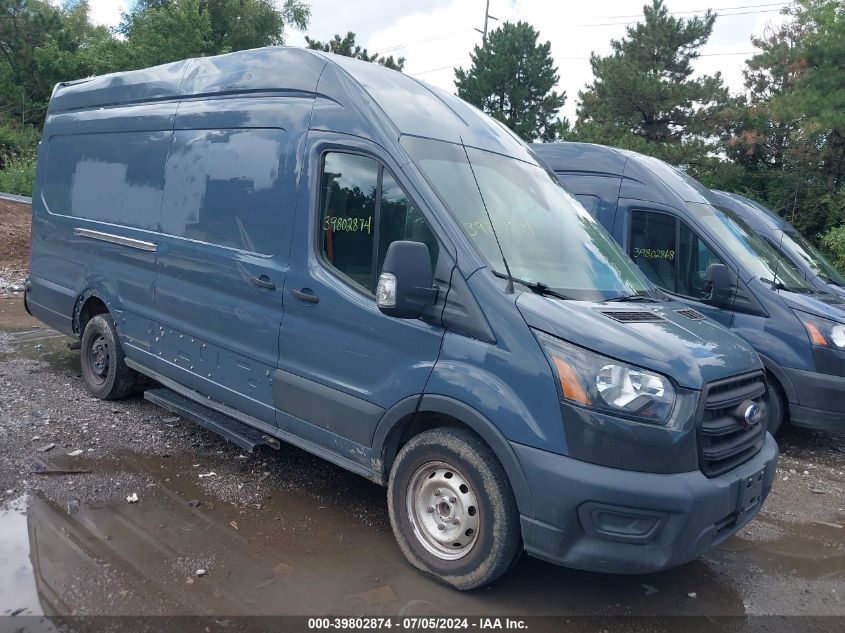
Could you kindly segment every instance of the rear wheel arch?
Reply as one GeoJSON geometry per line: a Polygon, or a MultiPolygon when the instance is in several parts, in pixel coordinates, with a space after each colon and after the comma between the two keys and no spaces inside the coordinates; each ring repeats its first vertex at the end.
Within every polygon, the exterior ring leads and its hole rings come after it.
{"type": "Polygon", "coordinates": [[[105,297],[96,289],[87,289],[80,294],[75,304],[72,323],[73,331],[81,337],[88,322],[95,316],[102,314],[110,314],[109,304],[105,297]]]}
{"type": "Polygon", "coordinates": [[[377,469],[383,473],[385,483],[394,461],[403,445],[418,434],[431,429],[445,427],[465,428],[477,435],[491,450],[505,471],[521,514],[533,516],[533,501],[530,489],[522,468],[512,448],[507,440],[489,420],[474,409],[450,397],[433,394],[428,394],[421,396],[413,396],[398,403],[386,413],[376,430],[373,442],[373,453],[381,456],[381,463],[377,469]]]}

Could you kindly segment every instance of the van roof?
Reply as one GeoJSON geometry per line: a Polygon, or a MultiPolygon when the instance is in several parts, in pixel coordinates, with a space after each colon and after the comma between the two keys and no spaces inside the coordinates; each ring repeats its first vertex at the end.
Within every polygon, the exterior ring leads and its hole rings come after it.
{"type": "Polygon", "coordinates": [[[573,142],[545,143],[530,146],[553,171],[575,174],[594,174],[625,177],[620,196],[667,203],[679,206],[686,202],[714,204],[716,199],[713,193],[689,175],[661,160],[634,151],[594,144],[573,142]]]}
{"type": "Polygon", "coordinates": [[[314,97],[334,102],[357,113],[363,118],[357,122],[356,133],[377,139],[383,126],[372,123],[371,111],[381,112],[395,132],[394,142],[401,133],[458,142],[533,161],[524,143],[506,127],[455,96],[402,73],[372,63],[309,49],[277,46],[238,52],[214,57],[190,59],[145,69],[122,72],[57,84],[51,102],[48,114],[109,107],[116,107],[154,101],[164,102],[187,97],[210,97],[254,93],[268,95],[314,97]]]}
{"type": "Polygon", "coordinates": [[[763,205],[751,199],[736,193],[714,190],[714,194],[722,200],[724,205],[736,212],[743,218],[755,220],[762,225],[770,229],[779,230],[788,230],[792,229],[791,225],[785,220],[763,205]]]}

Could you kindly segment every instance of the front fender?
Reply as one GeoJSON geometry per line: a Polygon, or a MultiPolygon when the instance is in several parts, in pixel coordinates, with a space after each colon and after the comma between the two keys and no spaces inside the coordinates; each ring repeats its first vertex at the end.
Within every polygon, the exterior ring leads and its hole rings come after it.
{"type": "Polygon", "coordinates": [[[520,513],[524,515],[533,516],[533,498],[522,468],[511,445],[501,432],[483,415],[471,407],[451,397],[433,394],[426,394],[422,396],[412,396],[401,401],[387,412],[377,427],[373,441],[373,455],[382,455],[382,462],[376,465],[375,470],[384,472],[385,483],[396,449],[395,443],[399,434],[393,432],[407,416],[416,413],[429,413],[445,415],[460,421],[478,435],[491,449],[503,467],[511,485],[520,513]]]}

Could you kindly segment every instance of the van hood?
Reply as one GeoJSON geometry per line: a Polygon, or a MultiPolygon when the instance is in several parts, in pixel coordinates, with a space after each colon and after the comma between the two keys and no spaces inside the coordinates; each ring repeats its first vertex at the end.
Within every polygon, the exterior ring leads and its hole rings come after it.
{"type": "Polygon", "coordinates": [[[700,390],[706,383],[760,369],[762,364],[757,354],[749,345],[720,325],[707,318],[693,319],[679,312],[691,308],[679,302],[659,303],[598,303],[582,301],[566,301],[531,293],[522,293],[517,299],[517,306],[529,326],[601,354],[669,376],[682,387],[700,390]],[[633,320],[620,323],[619,318],[633,320]]]}
{"type": "Polygon", "coordinates": [[[820,317],[833,320],[841,323],[845,323],[845,303],[842,297],[836,294],[809,294],[797,293],[784,290],[780,290],[779,293],[787,305],[791,308],[820,317]]]}

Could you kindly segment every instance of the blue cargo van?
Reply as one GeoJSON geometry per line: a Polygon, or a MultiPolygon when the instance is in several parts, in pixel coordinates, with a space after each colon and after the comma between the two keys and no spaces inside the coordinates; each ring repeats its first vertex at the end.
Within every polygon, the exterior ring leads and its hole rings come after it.
{"type": "Polygon", "coordinates": [[[139,373],[158,381],[144,396],[249,448],[287,441],[387,487],[388,511],[400,547],[414,567],[460,590],[481,586],[505,572],[523,550],[558,564],[610,572],[650,572],[687,562],[737,531],[757,513],[772,484],[778,449],[765,428],[767,394],[762,362],[751,346],[683,303],[664,299],[605,231],[506,128],[455,97],[378,64],[280,46],[61,84],[52,95],[40,148],[33,208],[32,263],[25,304],[41,321],[79,339],[84,381],[92,396],[108,399],[129,395],[139,373]]]}
{"type": "Polygon", "coordinates": [[[764,239],[803,277],[818,290],[835,294],[845,298],[845,277],[813,246],[811,242],[788,222],[761,204],[740,194],[718,191],[712,191],[722,206],[734,212],[752,228],[758,235],[764,239]]]}
{"type": "Polygon", "coordinates": [[[650,280],[672,297],[729,328],[756,348],[765,366],[770,389],[769,430],[774,433],[786,421],[797,426],[836,431],[845,431],[845,313],[837,297],[820,293],[738,214],[724,206],[714,193],[683,172],[662,161],[630,151],[583,143],[559,143],[533,146],[535,152],[602,225],[610,231],[650,280]]]}

